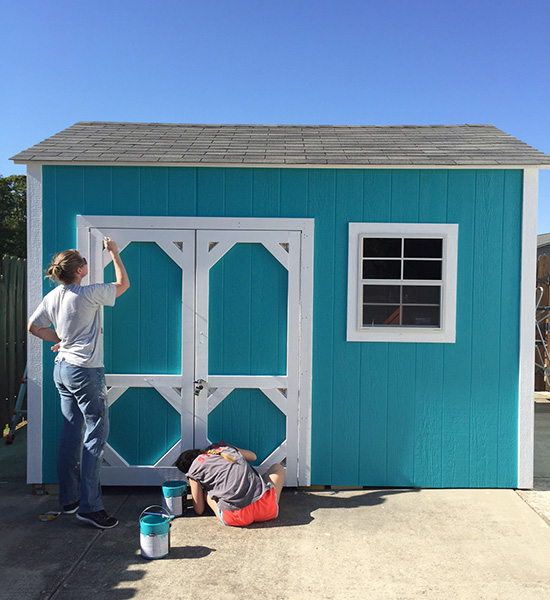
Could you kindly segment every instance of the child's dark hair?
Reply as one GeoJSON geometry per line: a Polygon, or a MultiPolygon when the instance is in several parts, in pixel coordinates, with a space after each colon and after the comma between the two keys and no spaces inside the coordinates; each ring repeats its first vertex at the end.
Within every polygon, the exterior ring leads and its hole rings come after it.
{"type": "Polygon", "coordinates": [[[201,454],[205,452],[204,450],[200,449],[190,449],[183,452],[178,458],[175,463],[175,465],[181,472],[186,473],[188,472],[194,460],[201,454]]]}
{"type": "Polygon", "coordinates": [[[184,451],[178,458],[174,464],[178,469],[184,473],[188,472],[194,460],[201,454],[218,455],[222,456],[227,461],[231,463],[235,462],[235,458],[229,454],[222,451],[221,446],[222,443],[218,443],[208,447],[209,448],[203,450],[199,449],[192,449],[184,451]]]}

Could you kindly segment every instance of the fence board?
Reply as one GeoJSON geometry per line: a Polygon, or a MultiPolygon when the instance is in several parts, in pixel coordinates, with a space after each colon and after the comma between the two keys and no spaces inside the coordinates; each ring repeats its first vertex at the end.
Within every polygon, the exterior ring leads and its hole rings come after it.
{"type": "Polygon", "coordinates": [[[3,256],[0,262],[0,407],[0,426],[2,430],[10,421],[17,397],[26,362],[26,259],[3,256]]]}
{"type": "MultiPolygon", "coordinates": [[[[550,366],[547,356],[547,350],[550,346],[550,312],[545,308],[537,308],[536,317],[539,326],[536,331],[535,362],[539,364],[535,368],[535,391],[550,391],[550,382],[548,376],[545,380],[543,368],[548,368],[550,366]]],[[[548,255],[543,254],[538,257],[537,266],[537,300],[538,307],[546,307],[550,306],[550,288],[549,259],[548,255]]]]}

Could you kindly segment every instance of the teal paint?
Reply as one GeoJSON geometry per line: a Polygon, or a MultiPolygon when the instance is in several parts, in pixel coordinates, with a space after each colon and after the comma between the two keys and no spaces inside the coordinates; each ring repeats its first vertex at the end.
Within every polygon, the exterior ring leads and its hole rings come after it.
{"type": "Polygon", "coordinates": [[[234,246],[210,269],[209,345],[209,374],[217,375],[286,375],[286,367],[288,280],[288,271],[260,244],[239,243],[234,246]]]}
{"type": "MultiPolygon", "coordinates": [[[[517,482],[517,453],[519,333],[519,291],[521,238],[522,172],[518,170],[373,170],[123,167],[50,167],[43,167],[44,219],[44,265],[54,251],[75,246],[75,214],[126,214],[131,215],[304,217],[315,218],[315,251],[312,418],[312,483],[336,485],[458,487],[514,487],[517,482]],[[347,343],[344,339],[347,297],[347,223],[352,220],[371,222],[446,222],[459,224],[457,333],[456,344],[347,343]]],[[[55,481],[55,460],[60,423],[58,403],[51,379],[52,357],[44,352],[44,481],[55,481]]],[[[221,415],[216,425],[221,433],[234,430],[253,447],[262,441],[252,437],[257,426],[252,419],[244,425],[221,415]]],[[[138,349],[128,348],[128,364],[139,364],[138,349]]],[[[243,397],[234,401],[247,402],[251,412],[255,403],[243,397]]],[[[120,329],[130,334],[121,314],[120,329]]],[[[161,357],[164,341],[160,341],[155,351],[161,357]]],[[[177,295],[175,290],[165,289],[163,295],[177,295]]],[[[169,355],[158,364],[171,365],[169,355]]]]}
{"type": "Polygon", "coordinates": [[[221,403],[215,408],[209,416],[208,427],[208,438],[212,440],[225,441],[243,449],[251,449],[256,453],[257,459],[253,464],[259,464],[277,447],[285,440],[286,416],[258,389],[236,389],[221,403]],[[243,414],[251,415],[249,420],[243,419],[243,414]]]}
{"type": "Polygon", "coordinates": [[[109,444],[131,465],[153,465],[180,439],[180,415],[164,399],[154,388],[130,388],[109,408],[110,423],[109,444]]]}
{"type": "MultiPolygon", "coordinates": [[[[347,452],[345,462],[338,455],[343,449],[358,448],[360,443],[360,417],[363,406],[358,400],[358,391],[361,379],[360,360],[361,345],[349,345],[345,341],[346,335],[347,295],[334,295],[334,315],[339,317],[333,319],[332,330],[334,342],[345,348],[346,352],[334,352],[333,363],[332,396],[334,400],[331,409],[333,440],[338,452],[333,453],[331,460],[332,480],[335,485],[349,485],[347,481],[359,481],[359,465],[361,458],[359,452],[347,452]]],[[[348,222],[361,221],[361,206],[348,201],[349,198],[361,197],[363,186],[362,172],[358,171],[348,174],[341,171],[335,171],[336,179],[335,230],[336,238],[347,238],[348,222]]],[[[336,268],[336,265],[347,264],[348,250],[346,245],[337,245],[333,248],[334,272],[334,288],[347,288],[347,269],[336,268]]]]}
{"type": "MultiPolygon", "coordinates": [[[[178,374],[181,369],[181,310],[182,294],[181,269],[154,243],[132,243],[122,251],[121,255],[130,277],[130,289],[117,299],[114,307],[104,309],[105,335],[105,366],[108,373],[178,374]]],[[[115,281],[114,267],[111,262],[105,269],[105,281],[115,281]]]]}

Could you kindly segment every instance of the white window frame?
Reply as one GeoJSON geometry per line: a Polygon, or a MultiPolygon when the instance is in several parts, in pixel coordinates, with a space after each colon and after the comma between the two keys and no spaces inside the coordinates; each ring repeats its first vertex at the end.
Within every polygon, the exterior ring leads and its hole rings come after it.
{"type": "Polygon", "coordinates": [[[379,223],[349,223],[348,286],[347,341],[384,342],[416,342],[439,343],[455,343],[456,339],[457,260],[458,256],[458,224],[379,223]],[[443,254],[441,296],[441,323],[439,328],[425,327],[390,326],[362,327],[361,321],[362,295],[362,288],[360,271],[361,259],[361,240],[366,236],[396,238],[435,238],[443,240],[443,254]]]}

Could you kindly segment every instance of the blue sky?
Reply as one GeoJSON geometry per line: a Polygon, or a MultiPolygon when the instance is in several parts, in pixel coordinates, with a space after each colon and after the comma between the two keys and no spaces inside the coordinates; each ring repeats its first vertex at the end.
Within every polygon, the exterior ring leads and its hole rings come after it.
{"type": "MultiPolygon", "coordinates": [[[[3,72],[1,101],[0,174],[25,173],[25,168],[8,160],[12,155],[81,120],[208,123],[351,124],[355,125],[489,123],[550,155],[550,2],[546,0],[417,0],[314,0],[156,0],[102,0],[86,1],[0,0],[3,30],[0,42],[3,72]]],[[[550,171],[540,170],[538,233],[550,232],[550,171]]]]}

